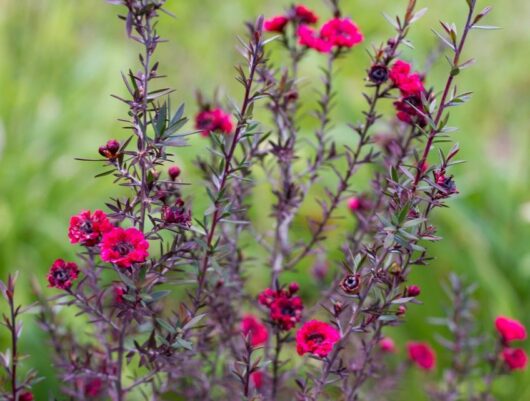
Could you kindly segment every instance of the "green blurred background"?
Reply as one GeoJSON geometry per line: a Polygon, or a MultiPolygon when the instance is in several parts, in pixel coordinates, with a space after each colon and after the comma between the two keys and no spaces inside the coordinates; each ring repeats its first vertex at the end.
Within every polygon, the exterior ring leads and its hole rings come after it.
{"type": "MultiPolygon", "coordinates": [[[[106,197],[118,194],[108,178],[92,179],[101,169],[97,164],[77,162],[74,157],[96,157],[98,147],[111,137],[122,139],[126,136],[115,119],[124,116],[126,108],[108,95],[125,93],[119,74],[135,63],[137,48],[127,39],[121,22],[115,17],[119,9],[99,0],[0,0],[0,278],[5,279],[9,272],[20,270],[19,302],[30,302],[29,280],[33,276],[42,281],[51,262],[58,257],[75,257],[75,249],[69,245],[66,233],[69,217],[84,208],[102,208],[106,197]]],[[[452,111],[452,124],[462,128],[455,135],[467,163],[455,171],[460,194],[451,204],[451,208],[436,212],[436,221],[445,240],[431,248],[436,258],[430,267],[414,271],[414,281],[421,285],[424,306],[409,308],[407,323],[394,334],[400,346],[409,338],[433,341],[433,330],[425,318],[443,314],[445,299],[440,284],[452,270],[479,284],[480,325],[491,331],[493,317],[500,313],[518,318],[530,326],[530,211],[529,162],[530,140],[527,121],[530,110],[530,76],[528,67],[530,3],[526,0],[504,2],[480,0],[481,6],[498,5],[485,23],[500,26],[502,31],[473,31],[466,54],[479,62],[459,77],[461,90],[475,92],[471,103],[452,111]]],[[[260,2],[253,0],[168,1],[168,8],[177,18],[161,17],[160,33],[171,41],[161,46],[158,56],[169,86],[176,88],[175,100],[187,102],[189,116],[194,112],[194,90],[200,88],[208,93],[218,88],[236,98],[241,91],[233,77],[233,64],[239,61],[235,48],[236,36],[243,33],[242,22],[262,13],[269,16],[280,12],[290,1],[260,2]]],[[[354,139],[344,125],[360,118],[364,106],[360,91],[368,57],[362,48],[341,62],[335,135],[341,144],[354,139]]],[[[465,0],[419,0],[419,7],[429,7],[429,13],[417,23],[411,36],[417,51],[407,55],[420,69],[437,42],[430,30],[440,20],[461,23],[466,9],[465,0]]],[[[407,0],[344,0],[345,11],[358,22],[367,39],[363,47],[386,39],[392,31],[380,13],[396,14],[404,8],[407,0]]],[[[47,394],[55,388],[45,335],[27,318],[23,344],[33,364],[48,379],[38,386],[38,400],[48,398],[47,394]]],[[[530,400],[530,371],[503,379],[497,389],[500,400],[530,400]]],[[[192,157],[203,149],[201,139],[193,139],[193,149],[177,152],[176,162],[185,166],[185,179],[193,180],[192,157]]],[[[311,84],[318,84],[318,67],[325,60],[316,54],[304,62],[303,73],[311,84]]],[[[446,62],[440,59],[427,80],[439,88],[446,73],[446,62]]],[[[411,378],[416,385],[407,387],[402,399],[419,399],[420,374],[411,378]]],[[[200,187],[187,190],[200,211],[204,196],[200,187]]],[[[307,4],[325,14],[322,1],[308,0],[307,4]]],[[[314,203],[304,204],[304,213],[318,213],[314,203]]],[[[267,209],[255,215],[266,225],[267,209]]],[[[306,116],[303,126],[310,130],[312,119],[306,116]]],[[[302,295],[311,303],[308,290],[302,295]]]]}

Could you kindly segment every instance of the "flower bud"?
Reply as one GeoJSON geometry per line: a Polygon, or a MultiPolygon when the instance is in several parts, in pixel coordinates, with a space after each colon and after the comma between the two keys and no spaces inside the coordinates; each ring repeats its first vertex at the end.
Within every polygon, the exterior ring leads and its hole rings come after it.
{"type": "Polygon", "coordinates": [[[415,297],[419,295],[420,295],[421,291],[420,287],[419,287],[415,285],[412,285],[407,288],[407,296],[410,297],[415,297]]]}
{"type": "Polygon", "coordinates": [[[103,146],[99,147],[99,153],[104,157],[108,159],[114,159],[117,155],[120,148],[120,144],[117,140],[113,139],[112,139],[107,142],[105,146],[103,146]]]}
{"type": "Polygon", "coordinates": [[[379,346],[381,350],[382,351],[386,353],[392,353],[396,351],[395,345],[394,341],[391,338],[387,337],[383,337],[379,342],[379,346]]]}
{"type": "Polygon", "coordinates": [[[397,316],[400,316],[405,314],[407,310],[407,309],[404,305],[400,305],[397,310],[396,313],[397,316]]]}
{"type": "Polygon", "coordinates": [[[351,212],[355,212],[359,210],[361,207],[361,200],[357,197],[353,197],[348,200],[347,205],[351,212]]]}
{"type": "Polygon", "coordinates": [[[299,291],[299,284],[295,282],[292,283],[288,285],[290,286],[288,287],[289,291],[290,294],[294,294],[299,291]]]}
{"type": "Polygon", "coordinates": [[[338,301],[334,301],[333,303],[333,307],[335,315],[336,316],[340,315],[340,314],[344,309],[344,305],[342,302],[338,301]]]}
{"type": "Polygon", "coordinates": [[[173,181],[178,177],[179,177],[181,173],[181,169],[177,166],[176,165],[169,167],[168,172],[168,173],[170,177],[173,181]]]}

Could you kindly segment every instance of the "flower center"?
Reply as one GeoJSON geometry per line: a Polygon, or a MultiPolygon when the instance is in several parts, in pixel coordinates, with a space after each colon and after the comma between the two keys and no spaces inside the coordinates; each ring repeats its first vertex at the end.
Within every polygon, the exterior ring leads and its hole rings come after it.
{"type": "Polygon", "coordinates": [[[311,341],[316,343],[318,344],[322,343],[325,338],[321,333],[310,333],[306,338],[307,341],[311,341]]]}
{"type": "Polygon", "coordinates": [[[80,229],[82,231],[85,233],[89,234],[93,232],[93,225],[91,221],[90,220],[86,220],[81,224],[80,229]]]}
{"type": "Polygon", "coordinates": [[[124,241],[117,243],[113,248],[113,250],[117,252],[122,256],[128,255],[130,252],[134,250],[134,249],[133,245],[129,242],[124,241]]]}
{"type": "Polygon", "coordinates": [[[295,314],[295,312],[293,308],[289,305],[284,305],[281,310],[282,314],[292,316],[296,315],[295,314]]]}
{"type": "Polygon", "coordinates": [[[63,270],[58,270],[53,273],[53,276],[57,282],[59,282],[63,283],[69,279],[69,276],[67,272],[63,270]]]}

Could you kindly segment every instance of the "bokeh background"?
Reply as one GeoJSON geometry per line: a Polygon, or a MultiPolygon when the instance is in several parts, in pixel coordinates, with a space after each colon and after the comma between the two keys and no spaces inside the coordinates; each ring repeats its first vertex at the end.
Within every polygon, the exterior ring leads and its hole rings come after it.
{"type": "MultiPolygon", "coordinates": [[[[116,119],[124,115],[125,107],[108,95],[124,93],[120,73],[136,63],[136,46],[126,39],[121,21],[115,17],[119,9],[99,0],[0,0],[0,278],[18,269],[21,273],[18,301],[26,303],[32,300],[29,282],[33,276],[44,284],[45,271],[57,256],[75,258],[75,249],[69,245],[66,233],[69,217],[84,208],[102,208],[106,197],[120,195],[109,178],[93,179],[101,170],[99,164],[74,161],[74,157],[96,157],[98,147],[111,137],[126,138],[116,119]]],[[[528,118],[530,110],[530,76],[528,66],[530,3],[526,0],[505,2],[480,0],[481,5],[496,7],[485,23],[502,27],[499,31],[474,31],[465,55],[477,58],[477,64],[460,76],[460,89],[474,91],[472,102],[452,111],[452,124],[462,128],[455,136],[462,149],[461,157],[468,162],[455,170],[460,195],[451,202],[451,208],[437,211],[435,219],[445,240],[431,248],[435,259],[429,267],[415,270],[412,279],[422,287],[423,306],[410,308],[406,324],[393,334],[400,346],[409,338],[433,341],[433,327],[427,323],[427,317],[441,315],[447,302],[440,285],[452,270],[479,284],[477,324],[491,331],[493,318],[499,313],[521,319],[530,328],[530,174],[528,118]]],[[[289,5],[289,1],[260,2],[253,0],[212,0],[190,1],[168,0],[168,7],[177,17],[162,16],[160,34],[171,41],[161,46],[158,56],[169,85],[177,90],[174,99],[188,104],[188,114],[194,114],[194,90],[199,88],[208,93],[219,87],[222,100],[241,93],[233,75],[233,65],[240,60],[235,48],[237,35],[244,33],[242,22],[262,13],[270,17],[289,5]]],[[[364,106],[360,93],[364,71],[369,61],[364,49],[358,49],[341,63],[335,135],[342,144],[355,139],[344,125],[358,119],[364,106]]],[[[429,7],[427,15],[415,25],[411,38],[417,50],[405,54],[420,70],[437,44],[431,30],[440,20],[462,23],[466,6],[464,0],[419,0],[420,7],[429,7]]],[[[406,0],[344,0],[344,10],[359,23],[367,39],[363,47],[386,39],[392,31],[380,12],[393,15],[405,8],[406,0]]],[[[38,400],[47,398],[56,387],[45,337],[29,317],[26,321],[23,344],[33,364],[47,380],[38,385],[38,400]]],[[[503,379],[497,387],[499,400],[530,400],[530,371],[503,379]]],[[[194,138],[191,148],[177,152],[176,161],[183,166],[188,180],[194,180],[193,156],[204,149],[204,142],[194,138]]],[[[324,61],[320,55],[314,55],[304,62],[303,72],[311,83],[318,84],[318,68],[324,61]]],[[[429,74],[428,82],[439,87],[446,72],[446,62],[441,58],[429,74]]],[[[420,399],[421,374],[413,375],[402,399],[420,399]]],[[[200,214],[203,196],[199,185],[188,190],[200,214]]],[[[321,1],[308,0],[306,4],[326,14],[321,1]]],[[[304,213],[318,213],[315,203],[304,204],[304,213]]],[[[309,288],[314,285],[308,273],[298,279],[309,288]]],[[[266,224],[268,209],[254,214],[266,224]]],[[[303,124],[309,134],[312,121],[307,115],[303,124]]],[[[310,291],[302,295],[311,303],[310,291]]],[[[362,174],[357,185],[364,186],[362,174]]],[[[296,227],[304,228],[302,218],[296,227]]],[[[310,262],[300,269],[310,269],[310,262]]]]}

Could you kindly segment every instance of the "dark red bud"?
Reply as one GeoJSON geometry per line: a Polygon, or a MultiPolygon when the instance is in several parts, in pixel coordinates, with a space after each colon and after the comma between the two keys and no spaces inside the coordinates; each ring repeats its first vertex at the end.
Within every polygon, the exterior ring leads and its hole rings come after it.
{"type": "Polygon", "coordinates": [[[289,285],[289,291],[292,295],[293,294],[299,291],[299,284],[295,282],[294,282],[289,285]]]}
{"type": "Polygon", "coordinates": [[[407,288],[407,296],[410,297],[415,297],[419,295],[420,295],[421,291],[420,287],[419,287],[415,285],[412,285],[407,288]]]}
{"type": "Polygon", "coordinates": [[[174,165],[176,166],[172,166],[168,169],[168,173],[171,179],[174,180],[178,177],[179,177],[181,173],[181,169],[178,166],[174,165]]]}

